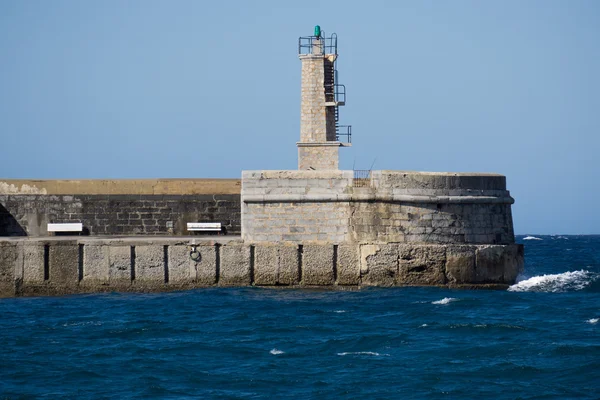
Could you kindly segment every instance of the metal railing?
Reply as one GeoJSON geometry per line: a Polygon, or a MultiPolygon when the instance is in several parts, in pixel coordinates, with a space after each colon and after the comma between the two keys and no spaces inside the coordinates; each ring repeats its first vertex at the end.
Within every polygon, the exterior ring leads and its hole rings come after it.
{"type": "Polygon", "coordinates": [[[335,99],[333,100],[336,102],[341,103],[345,103],[346,101],[346,90],[345,85],[341,84],[334,84],[333,87],[330,85],[326,86],[326,93],[325,91],[326,96],[330,96],[335,99]]]}
{"type": "Polygon", "coordinates": [[[298,44],[298,54],[303,55],[313,54],[316,55],[333,54],[337,55],[337,36],[334,32],[330,37],[325,37],[323,31],[321,36],[313,36],[299,37],[298,44]]]}
{"type": "Polygon", "coordinates": [[[352,127],[351,125],[337,125],[336,128],[336,141],[340,142],[351,143],[352,127]],[[341,140],[344,136],[345,137],[345,141],[341,140]]]}
{"type": "Polygon", "coordinates": [[[369,187],[371,183],[371,170],[354,170],[353,185],[353,187],[369,187]]]}
{"type": "Polygon", "coordinates": [[[334,101],[340,103],[346,103],[346,90],[345,85],[336,83],[338,82],[338,71],[335,69],[333,69],[333,80],[329,83],[326,78],[325,89],[326,101],[334,101]]]}

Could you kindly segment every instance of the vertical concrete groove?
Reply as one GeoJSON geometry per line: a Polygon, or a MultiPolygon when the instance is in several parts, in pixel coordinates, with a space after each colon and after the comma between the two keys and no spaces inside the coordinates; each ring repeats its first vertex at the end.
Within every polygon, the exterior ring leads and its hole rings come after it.
{"type": "Polygon", "coordinates": [[[168,264],[169,258],[168,259],[169,246],[164,244],[163,249],[163,254],[164,274],[164,283],[168,284],[169,282],[169,262],[168,264]]]}
{"type": "Polygon", "coordinates": [[[135,246],[131,246],[130,249],[130,266],[131,270],[130,271],[130,275],[131,281],[134,281],[136,278],[135,263],[136,265],[136,255],[135,246]]]}
{"type": "Polygon", "coordinates": [[[44,275],[44,281],[48,281],[50,279],[49,262],[49,245],[45,243],[44,248],[44,275]]]}
{"type": "Polygon", "coordinates": [[[220,279],[220,271],[221,267],[220,262],[221,264],[220,253],[220,249],[221,245],[217,242],[215,245],[215,270],[216,268],[215,275],[215,284],[219,285],[218,284],[220,279]]]}
{"type": "Polygon", "coordinates": [[[298,276],[298,283],[300,284],[302,283],[303,275],[303,245],[299,244],[297,250],[297,256],[298,276]]]}
{"type": "Polygon", "coordinates": [[[334,246],[333,244],[333,280],[334,284],[337,284],[338,272],[338,246],[336,243],[334,246]]]}
{"type": "Polygon", "coordinates": [[[250,268],[249,272],[250,278],[250,285],[253,286],[255,281],[254,277],[255,273],[255,246],[251,244],[250,249],[250,268]]]}
{"type": "Polygon", "coordinates": [[[84,265],[84,245],[79,243],[78,248],[78,282],[80,282],[83,280],[84,270],[83,271],[84,265]]]}

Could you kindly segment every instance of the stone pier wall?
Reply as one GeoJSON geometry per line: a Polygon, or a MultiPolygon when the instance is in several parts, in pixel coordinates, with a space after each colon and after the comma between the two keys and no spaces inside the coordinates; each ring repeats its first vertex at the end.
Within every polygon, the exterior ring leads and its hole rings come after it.
{"type": "Polygon", "coordinates": [[[84,238],[5,239],[0,242],[0,296],[5,297],[119,291],[138,292],[163,291],[218,286],[341,287],[424,285],[444,285],[454,287],[481,287],[502,288],[514,282],[523,265],[523,245],[412,245],[396,243],[380,244],[372,243],[354,244],[271,243],[244,244],[239,240],[201,241],[195,248],[198,252],[191,254],[190,240],[172,238],[118,239],[84,238]]]}
{"type": "Polygon", "coordinates": [[[240,180],[219,180],[215,179],[175,180],[99,180],[77,181],[0,181],[0,236],[47,236],[47,223],[82,222],[86,234],[93,235],[187,235],[186,222],[221,222],[228,234],[239,234],[241,230],[240,180]]]}

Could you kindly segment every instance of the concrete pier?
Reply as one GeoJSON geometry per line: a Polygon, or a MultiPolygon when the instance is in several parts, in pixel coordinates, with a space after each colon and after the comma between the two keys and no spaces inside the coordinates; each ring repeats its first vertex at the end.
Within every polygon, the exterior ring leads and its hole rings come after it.
{"type": "Polygon", "coordinates": [[[0,297],[74,294],[96,292],[154,292],[222,286],[310,287],[333,288],[358,288],[366,286],[401,286],[405,285],[494,288],[504,288],[515,279],[523,264],[523,248],[519,245],[460,245],[384,243],[350,243],[336,244],[314,243],[244,243],[237,237],[207,237],[202,239],[191,237],[57,237],[53,238],[0,238],[0,297]]]}

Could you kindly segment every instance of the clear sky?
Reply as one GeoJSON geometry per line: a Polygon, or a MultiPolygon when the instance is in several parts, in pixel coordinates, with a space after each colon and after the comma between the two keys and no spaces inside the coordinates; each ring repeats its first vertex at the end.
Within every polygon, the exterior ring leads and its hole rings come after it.
{"type": "Polygon", "coordinates": [[[242,169],[297,169],[300,96],[300,62],[297,57],[297,37],[311,34],[316,23],[327,33],[339,34],[339,78],[347,87],[347,105],[341,109],[341,123],[353,125],[353,148],[340,150],[342,169],[382,169],[500,173],[507,176],[508,187],[516,201],[513,210],[516,233],[600,233],[600,0],[488,1],[232,1],[0,0],[0,178],[75,178],[240,177],[242,169]]]}

